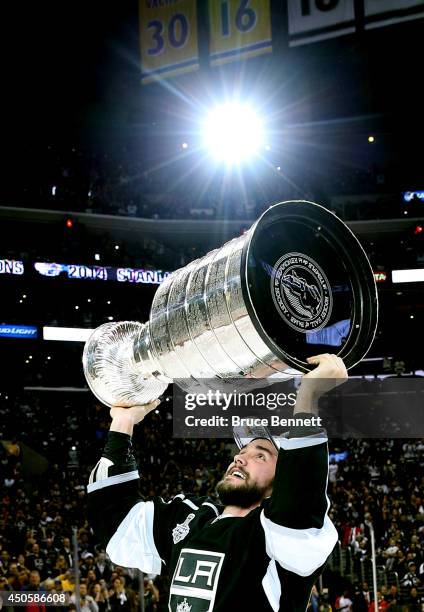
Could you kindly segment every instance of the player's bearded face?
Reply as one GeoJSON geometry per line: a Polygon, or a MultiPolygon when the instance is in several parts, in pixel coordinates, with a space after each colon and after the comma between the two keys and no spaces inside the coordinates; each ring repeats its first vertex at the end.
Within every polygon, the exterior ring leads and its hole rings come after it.
{"type": "Polygon", "coordinates": [[[226,506],[232,505],[242,508],[249,508],[256,504],[258,504],[269,494],[268,492],[269,488],[272,488],[272,480],[270,481],[268,486],[261,486],[256,483],[245,483],[242,485],[238,485],[232,482],[228,482],[224,479],[217,484],[217,490],[221,503],[226,506]]]}
{"type": "Polygon", "coordinates": [[[241,450],[239,454],[235,456],[234,461],[229,467],[223,479],[218,483],[217,488],[221,503],[226,506],[232,505],[242,508],[249,508],[260,503],[263,499],[271,494],[274,477],[277,456],[270,443],[262,442],[258,444],[254,441],[241,450]],[[264,452],[261,448],[266,447],[268,443],[271,452],[264,452]]]}

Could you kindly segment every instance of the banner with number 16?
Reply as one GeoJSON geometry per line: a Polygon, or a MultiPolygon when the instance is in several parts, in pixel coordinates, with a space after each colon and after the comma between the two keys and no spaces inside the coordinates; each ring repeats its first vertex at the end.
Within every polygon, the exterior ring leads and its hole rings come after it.
{"type": "Polygon", "coordinates": [[[272,48],[269,0],[209,0],[210,48],[210,64],[214,66],[271,52],[272,48]]]}

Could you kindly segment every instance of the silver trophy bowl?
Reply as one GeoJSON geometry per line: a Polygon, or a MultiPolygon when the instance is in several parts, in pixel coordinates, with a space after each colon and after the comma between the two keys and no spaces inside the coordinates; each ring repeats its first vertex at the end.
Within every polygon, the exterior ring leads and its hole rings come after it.
{"type": "Polygon", "coordinates": [[[83,358],[84,373],[91,389],[98,399],[106,405],[128,407],[152,401],[162,395],[169,383],[177,379],[201,380],[206,379],[228,380],[236,378],[288,378],[311,369],[306,360],[308,356],[326,352],[337,353],[349,368],[359,362],[368,351],[376,332],[378,307],[376,284],[368,259],[359,242],[347,226],[331,212],[316,204],[304,200],[278,203],[266,210],[246,233],[171,274],[159,287],[154,297],[148,323],[130,322],[107,323],[96,329],[85,344],[83,358]]]}

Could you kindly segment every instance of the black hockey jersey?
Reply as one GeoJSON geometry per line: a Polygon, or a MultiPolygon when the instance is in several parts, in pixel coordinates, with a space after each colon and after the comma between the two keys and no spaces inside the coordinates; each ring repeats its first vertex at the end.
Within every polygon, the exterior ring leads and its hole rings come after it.
{"type": "Polygon", "coordinates": [[[124,434],[110,432],[104,454],[92,472],[88,489],[89,508],[91,524],[113,562],[121,566],[136,568],[148,573],[167,573],[170,579],[169,611],[174,612],[231,612],[241,610],[302,612],[306,609],[311,589],[337,540],[337,533],[327,514],[329,503],[326,493],[328,468],[327,440],[322,433],[281,439],[272,496],[244,517],[221,516],[223,508],[213,503],[210,499],[178,495],[167,503],[159,497],[145,502],[140,492],[137,466],[131,451],[131,438],[124,434]]]}

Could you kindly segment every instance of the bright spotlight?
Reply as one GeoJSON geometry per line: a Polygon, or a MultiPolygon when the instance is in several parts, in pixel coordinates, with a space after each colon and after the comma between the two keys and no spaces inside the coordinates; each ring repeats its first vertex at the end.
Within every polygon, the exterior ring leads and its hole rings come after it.
{"type": "Polygon", "coordinates": [[[232,103],[217,107],[207,117],[204,128],[204,138],[205,146],[209,149],[216,160],[230,163],[238,163],[254,155],[261,145],[263,137],[261,121],[256,114],[249,106],[232,103]]]}

